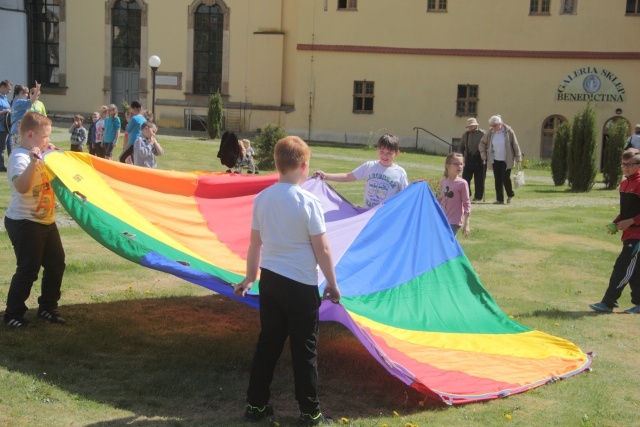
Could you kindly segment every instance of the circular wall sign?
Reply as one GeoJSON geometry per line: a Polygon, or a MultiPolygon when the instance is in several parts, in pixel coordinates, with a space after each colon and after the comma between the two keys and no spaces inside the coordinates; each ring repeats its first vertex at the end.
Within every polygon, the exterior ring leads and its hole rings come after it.
{"type": "Polygon", "coordinates": [[[599,77],[595,75],[590,75],[585,78],[583,82],[583,86],[584,90],[588,93],[594,93],[598,92],[601,87],[601,82],[599,77]]]}

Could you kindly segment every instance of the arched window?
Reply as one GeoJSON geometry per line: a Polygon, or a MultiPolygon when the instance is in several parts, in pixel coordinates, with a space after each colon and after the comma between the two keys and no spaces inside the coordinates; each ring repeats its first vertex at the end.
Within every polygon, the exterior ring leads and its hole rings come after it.
{"type": "Polygon", "coordinates": [[[552,156],[553,144],[557,130],[561,123],[568,122],[564,117],[558,115],[554,115],[547,118],[543,123],[542,130],[541,142],[540,159],[550,159],[552,156]]]}
{"type": "Polygon", "coordinates": [[[112,15],[111,25],[112,23],[112,67],[118,68],[131,68],[140,69],[141,25],[141,11],[139,5],[134,1],[119,0],[114,5],[111,11],[112,15]]]}
{"type": "Polygon", "coordinates": [[[193,92],[200,94],[212,94],[221,89],[222,79],[223,45],[224,14],[220,6],[216,4],[210,5],[202,4],[195,10],[194,19],[193,74],[193,92]]]}
{"type": "Polygon", "coordinates": [[[619,116],[615,116],[608,119],[605,123],[603,127],[602,138],[602,146],[600,158],[600,170],[602,170],[605,154],[609,141],[609,130],[612,124],[613,124],[620,120],[625,122],[627,126],[627,135],[630,135],[632,128],[630,122],[625,117],[619,116]]]}

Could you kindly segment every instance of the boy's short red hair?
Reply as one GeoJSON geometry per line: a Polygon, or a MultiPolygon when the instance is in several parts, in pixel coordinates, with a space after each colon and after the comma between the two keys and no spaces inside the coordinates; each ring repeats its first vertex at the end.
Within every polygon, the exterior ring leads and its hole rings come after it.
{"type": "Polygon", "coordinates": [[[46,126],[51,126],[52,122],[49,118],[38,113],[34,112],[29,112],[20,120],[19,129],[19,133],[21,136],[25,134],[30,131],[36,131],[40,130],[46,126]]]}
{"type": "Polygon", "coordinates": [[[288,136],[278,141],[275,147],[274,154],[275,165],[279,173],[284,174],[300,167],[303,163],[308,162],[311,156],[311,151],[305,141],[296,136],[288,136]]]}

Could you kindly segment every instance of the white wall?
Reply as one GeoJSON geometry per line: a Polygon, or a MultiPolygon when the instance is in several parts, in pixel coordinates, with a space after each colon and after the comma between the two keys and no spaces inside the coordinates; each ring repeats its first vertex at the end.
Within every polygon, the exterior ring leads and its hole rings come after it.
{"type": "Polygon", "coordinates": [[[28,72],[27,63],[27,16],[25,12],[24,0],[0,0],[0,40],[2,40],[2,52],[0,60],[0,80],[8,80],[15,84],[22,84],[27,85],[28,72]]]}

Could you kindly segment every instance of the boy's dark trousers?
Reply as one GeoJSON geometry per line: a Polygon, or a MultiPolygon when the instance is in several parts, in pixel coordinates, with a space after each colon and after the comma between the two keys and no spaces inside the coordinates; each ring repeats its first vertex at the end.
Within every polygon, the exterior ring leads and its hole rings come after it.
{"type": "Polygon", "coordinates": [[[6,316],[13,318],[22,318],[27,310],[25,302],[29,297],[33,283],[37,280],[40,267],[44,268],[42,276],[41,295],[38,299],[39,309],[52,310],[57,308],[60,297],[60,290],[65,267],[65,255],[58,230],[55,222],[49,225],[45,225],[28,220],[13,220],[5,216],[4,224],[14,249],[17,260],[17,266],[16,271],[12,278],[7,299],[6,316]]]}
{"type": "Polygon", "coordinates": [[[270,393],[269,388],[273,378],[275,368],[287,337],[289,336],[295,384],[295,395],[301,412],[315,415],[319,410],[319,401],[317,395],[317,350],[319,311],[321,300],[317,286],[306,285],[265,269],[261,269],[260,292],[259,296],[261,329],[252,365],[249,386],[247,392],[247,401],[250,405],[261,407],[269,403],[270,393]]]}
{"type": "Polygon", "coordinates": [[[495,181],[496,200],[500,202],[504,202],[504,196],[503,187],[506,192],[507,197],[512,197],[515,195],[512,188],[511,178],[510,177],[511,169],[507,169],[506,161],[500,161],[494,160],[493,165],[493,170],[495,181]]]}
{"type": "Polygon", "coordinates": [[[130,145],[122,152],[119,158],[119,162],[125,163],[127,162],[127,158],[131,157],[131,162],[133,165],[134,155],[134,145],[130,145]]]}
{"type": "Polygon", "coordinates": [[[631,287],[631,300],[633,305],[640,305],[640,269],[637,264],[640,244],[640,240],[636,239],[630,239],[623,242],[623,248],[614,265],[609,284],[602,301],[606,305],[610,308],[613,308],[615,304],[620,297],[627,282],[631,287]]]}

